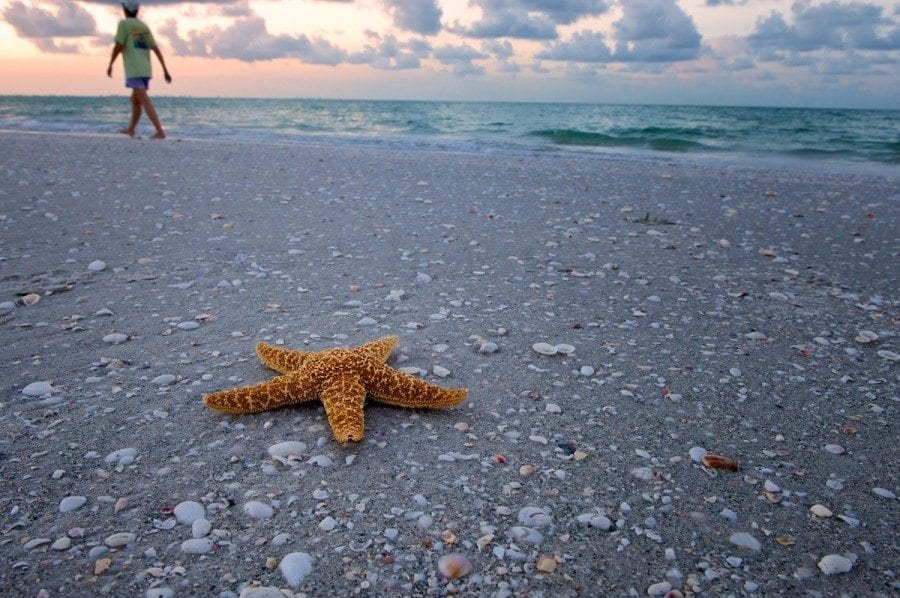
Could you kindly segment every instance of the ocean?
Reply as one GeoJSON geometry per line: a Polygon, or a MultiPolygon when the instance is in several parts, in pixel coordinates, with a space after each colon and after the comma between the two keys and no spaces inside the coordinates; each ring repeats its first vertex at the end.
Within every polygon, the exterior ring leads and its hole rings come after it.
{"type": "MultiPolygon", "coordinates": [[[[895,177],[900,173],[900,110],[869,110],[794,108],[524,103],[192,98],[158,96],[153,100],[169,137],[302,144],[334,144],[483,153],[574,155],[624,159],[699,160],[727,165],[873,174],[895,177]]],[[[56,96],[0,96],[0,130],[96,134],[113,133],[126,124],[129,108],[127,96],[88,97],[56,96]]],[[[139,134],[153,134],[146,117],[139,126],[139,134]]]]}

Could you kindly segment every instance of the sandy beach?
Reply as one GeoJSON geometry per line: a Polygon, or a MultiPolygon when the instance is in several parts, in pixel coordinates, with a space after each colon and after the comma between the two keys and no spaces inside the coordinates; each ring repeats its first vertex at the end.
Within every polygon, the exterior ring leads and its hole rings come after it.
{"type": "Polygon", "coordinates": [[[695,162],[423,152],[347,147],[0,133],[0,439],[1,587],[14,596],[435,596],[810,595],[897,596],[898,542],[898,213],[900,178],[743,169],[695,162]],[[401,339],[388,363],[440,386],[469,389],[466,401],[448,410],[413,410],[367,403],[365,439],[358,443],[336,443],[319,402],[251,415],[225,415],[203,406],[204,393],[265,381],[274,376],[253,354],[257,340],[308,351],[361,344],[390,334],[401,339]],[[712,468],[716,455],[735,461],[738,470],[712,468]]]}

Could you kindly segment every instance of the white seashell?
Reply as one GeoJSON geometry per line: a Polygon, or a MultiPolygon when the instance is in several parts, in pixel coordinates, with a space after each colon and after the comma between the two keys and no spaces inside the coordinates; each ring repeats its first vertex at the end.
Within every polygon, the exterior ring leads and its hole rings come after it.
{"type": "Polygon", "coordinates": [[[56,389],[52,387],[51,383],[46,381],[39,382],[34,382],[29,384],[21,390],[21,394],[31,397],[41,398],[50,396],[56,389]]]}
{"type": "Polygon", "coordinates": [[[845,449],[841,445],[835,444],[828,444],[824,446],[824,450],[835,455],[839,455],[844,453],[845,449]]]}
{"type": "Polygon", "coordinates": [[[126,342],[129,338],[127,335],[119,333],[112,333],[114,334],[109,334],[103,337],[103,342],[110,344],[120,344],[126,342]]]}
{"type": "Polygon", "coordinates": [[[878,496],[890,500],[894,500],[897,498],[895,493],[887,489],[878,487],[873,487],[872,490],[873,493],[878,496]]]}
{"type": "Polygon", "coordinates": [[[877,355],[882,358],[887,360],[896,362],[896,361],[900,360],[900,354],[892,351],[885,349],[877,351],[877,355]]]}
{"type": "Polygon", "coordinates": [[[818,563],[819,569],[826,575],[832,575],[845,573],[850,571],[853,566],[853,562],[849,559],[843,556],[834,554],[830,554],[823,557],[818,563]]]}
{"type": "Polygon", "coordinates": [[[306,576],[312,571],[312,559],[307,553],[301,552],[292,552],[285,556],[281,561],[279,565],[279,569],[289,586],[293,588],[298,588],[301,584],[306,576]]]}
{"type": "Polygon", "coordinates": [[[333,460],[327,456],[323,455],[317,455],[310,458],[307,462],[307,464],[314,464],[320,467],[328,467],[333,464],[333,460]]]}
{"type": "Polygon", "coordinates": [[[879,335],[873,331],[867,330],[861,330],[855,338],[857,342],[864,344],[873,342],[879,339],[879,335]]]}
{"type": "Polygon", "coordinates": [[[441,378],[445,378],[449,376],[451,372],[448,369],[438,365],[434,365],[432,369],[432,373],[437,376],[441,378]]]}
{"type": "Polygon", "coordinates": [[[743,532],[735,532],[729,538],[729,542],[735,545],[758,553],[762,547],[760,542],[750,534],[743,532]]]}
{"type": "Polygon", "coordinates": [[[568,355],[574,353],[575,347],[569,344],[562,343],[555,346],[556,351],[561,354],[568,355]]]}
{"type": "Polygon", "coordinates": [[[532,346],[533,350],[543,355],[555,355],[558,351],[557,347],[544,342],[536,343],[532,346]]]}
{"type": "Polygon", "coordinates": [[[167,386],[171,384],[176,381],[176,376],[169,374],[164,374],[154,378],[150,383],[156,386],[167,386]]]}
{"type": "Polygon", "coordinates": [[[595,374],[595,370],[592,366],[586,365],[581,367],[579,371],[582,376],[589,377],[595,374]]]}
{"type": "Polygon", "coordinates": [[[103,271],[107,267],[106,263],[100,260],[93,260],[88,266],[88,270],[96,272],[103,271]]]}
{"type": "Polygon", "coordinates": [[[252,518],[255,519],[267,519],[273,517],[274,511],[272,507],[259,501],[252,500],[247,502],[243,507],[244,512],[252,518]]]}
{"type": "Polygon", "coordinates": [[[65,513],[70,512],[80,508],[86,503],[87,499],[82,496],[69,496],[61,500],[59,507],[59,513],[65,513]]]}
{"type": "Polygon", "coordinates": [[[456,553],[452,553],[441,556],[438,561],[438,569],[441,574],[449,579],[458,579],[468,574],[473,570],[473,566],[470,560],[461,554],[456,553]]]}
{"type": "Polygon", "coordinates": [[[546,526],[552,523],[552,518],[545,509],[534,507],[525,507],[519,511],[518,520],[524,525],[535,528],[546,526]]]}
{"type": "Polygon", "coordinates": [[[689,451],[689,455],[694,462],[701,463],[703,458],[707,453],[706,449],[699,447],[692,447],[689,451]]]}
{"type": "Polygon", "coordinates": [[[122,448],[111,453],[104,458],[104,462],[108,464],[113,464],[125,466],[130,465],[134,460],[137,454],[136,448],[122,448]]]}
{"type": "Polygon", "coordinates": [[[111,548],[118,548],[132,543],[136,540],[136,536],[134,533],[126,532],[118,532],[107,537],[104,541],[105,545],[111,548]]]}
{"type": "Polygon", "coordinates": [[[547,403],[545,406],[545,411],[548,413],[561,413],[561,408],[558,404],[552,403],[547,403]]]}
{"type": "Polygon", "coordinates": [[[822,518],[827,518],[832,517],[833,514],[832,511],[823,505],[819,504],[816,504],[810,507],[810,512],[816,516],[822,518]]]}
{"type": "Polygon", "coordinates": [[[770,480],[766,480],[764,484],[764,489],[766,492],[770,492],[774,493],[782,491],[781,490],[780,486],[779,486],[770,480]]]}
{"type": "Polygon", "coordinates": [[[195,520],[192,524],[192,536],[195,538],[202,538],[208,535],[212,528],[212,524],[208,520],[204,518],[200,518],[195,520]]]}
{"type": "Polygon", "coordinates": [[[746,339],[752,340],[756,340],[760,341],[765,340],[768,338],[764,333],[757,331],[753,331],[744,335],[746,339]]]}
{"type": "Polygon", "coordinates": [[[330,516],[326,516],[318,525],[318,528],[324,531],[329,532],[333,530],[337,527],[337,521],[330,516]]]}
{"type": "Polygon", "coordinates": [[[284,463],[287,460],[295,460],[306,451],[306,446],[303,442],[295,441],[284,441],[271,446],[266,450],[270,456],[284,463]]]}
{"type": "Polygon", "coordinates": [[[478,352],[485,354],[491,354],[496,352],[500,349],[496,343],[490,341],[486,341],[478,344],[478,352]]]}
{"type": "Polygon", "coordinates": [[[211,552],[213,545],[211,540],[207,538],[193,538],[183,542],[181,545],[181,551],[187,554],[206,554],[211,552]]]}
{"type": "Polygon", "coordinates": [[[194,501],[184,501],[175,506],[173,513],[180,524],[192,525],[197,519],[204,518],[206,513],[205,508],[200,504],[194,501]]]}

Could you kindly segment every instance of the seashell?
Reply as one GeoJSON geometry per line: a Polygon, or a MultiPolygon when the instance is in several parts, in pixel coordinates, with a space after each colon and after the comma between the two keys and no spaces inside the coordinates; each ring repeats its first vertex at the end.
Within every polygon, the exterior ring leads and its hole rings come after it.
{"type": "Polygon", "coordinates": [[[293,552],[283,557],[279,565],[279,569],[288,584],[293,588],[298,588],[301,584],[306,576],[312,571],[312,560],[309,554],[302,552],[293,552]]]}
{"type": "Polygon", "coordinates": [[[29,293],[20,298],[20,302],[22,305],[27,306],[33,305],[41,300],[41,296],[35,293],[29,293]]]}
{"type": "Polygon", "coordinates": [[[547,555],[541,555],[538,559],[535,567],[538,570],[545,573],[553,573],[557,566],[557,562],[555,557],[547,555]]]}
{"type": "Polygon", "coordinates": [[[787,547],[794,546],[796,543],[795,539],[789,536],[777,536],[775,540],[780,546],[787,547]]]}
{"type": "Polygon", "coordinates": [[[447,529],[441,533],[441,537],[444,542],[448,544],[453,544],[457,541],[457,537],[452,530],[447,529]]]}
{"type": "Polygon", "coordinates": [[[900,360],[900,354],[889,350],[884,349],[877,351],[877,355],[882,358],[887,360],[896,362],[896,361],[900,360]]]}
{"type": "Polygon", "coordinates": [[[879,335],[873,331],[867,330],[861,330],[855,338],[857,342],[864,344],[873,342],[879,339],[879,335]]]}
{"type": "Polygon", "coordinates": [[[543,355],[555,355],[558,351],[557,347],[544,342],[536,343],[532,346],[533,350],[543,355]]]}
{"type": "Polygon", "coordinates": [[[810,512],[814,515],[821,518],[828,518],[833,515],[832,511],[823,505],[819,504],[816,504],[810,507],[810,512]]]}
{"type": "Polygon", "coordinates": [[[853,562],[849,559],[843,556],[834,554],[830,554],[823,557],[818,563],[819,569],[826,575],[834,575],[849,572],[853,566],[853,562]]]}
{"type": "Polygon", "coordinates": [[[737,472],[739,468],[738,463],[733,459],[723,456],[711,453],[707,453],[702,456],[701,461],[704,466],[714,469],[725,469],[730,471],[737,472]]]}
{"type": "Polygon", "coordinates": [[[542,527],[552,523],[552,518],[545,510],[537,507],[526,507],[521,509],[518,515],[518,519],[523,525],[534,528],[542,527]]]}
{"type": "Polygon", "coordinates": [[[438,569],[440,573],[449,579],[458,579],[468,574],[473,570],[473,566],[470,560],[461,554],[455,553],[452,553],[441,556],[438,562],[438,569]]]}
{"type": "Polygon", "coordinates": [[[568,355],[574,353],[575,347],[569,344],[561,343],[554,346],[557,352],[564,355],[568,355]]]}
{"type": "Polygon", "coordinates": [[[94,571],[94,575],[99,575],[107,571],[110,567],[112,562],[110,558],[100,558],[95,562],[94,571]]]}

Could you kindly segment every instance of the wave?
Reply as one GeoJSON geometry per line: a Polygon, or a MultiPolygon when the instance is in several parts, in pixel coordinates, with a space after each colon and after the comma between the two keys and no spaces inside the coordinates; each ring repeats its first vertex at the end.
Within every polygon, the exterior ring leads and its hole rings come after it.
{"type": "Polygon", "coordinates": [[[584,131],[577,129],[543,129],[529,132],[530,136],[546,139],[556,145],[622,148],[644,148],[658,151],[675,152],[683,152],[702,149],[707,150],[714,149],[701,142],[685,138],[690,136],[697,137],[703,135],[699,131],[691,129],[668,129],[655,127],[625,130],[620,134],[613,134],[584,131]]]}

